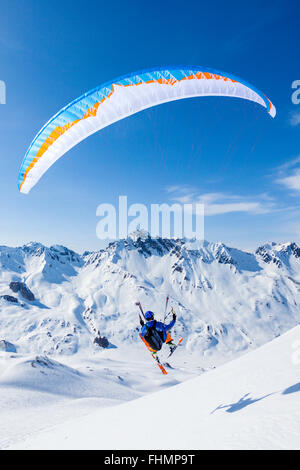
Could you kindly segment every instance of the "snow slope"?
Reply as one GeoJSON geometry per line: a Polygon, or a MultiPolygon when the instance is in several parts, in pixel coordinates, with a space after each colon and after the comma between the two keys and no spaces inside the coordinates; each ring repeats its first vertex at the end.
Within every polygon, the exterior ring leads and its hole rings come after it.
{"type": "Polygon", "coordinates": [[[72,420],[24,440],[18,442],[11,448],[18,449],[191,449],[300,449],[300,327],[298,326],[275,340],[214,370],[175,386],[120,405],[103,409],[94,409],[92,414],[72,420]],[[161,422],[164,416],[167,422],[173,421],[173,425],[167,427],[163,424],[153,432],[151,428],[151,423],[161,422]],[[144,421],[145,415],[150,417],[148,426],[144,421]]]}
{"type": "MultiPolygon", "coordinates": [[[[190,363],[186,365],[184,357],[174,355],[173,366],[168,376],[163,376],[141,341],[136,347],[123,345],[122,347],[95,351],[91,354],[77,354],[69,356],[60,355],[58,360],[44,356],[30,356],[24,357],[17,354],[8,354],[0,351],[0,449],[5,449],[19,440],[23,440],[28,436],[35,435],[45,429],[63,422],[92,413],[104,407],[110,407],[178,384],[187,379],[198,375],[202,370],[190,363]]],[[[100,422],[99,427],[104,427],[100,422]]]]}

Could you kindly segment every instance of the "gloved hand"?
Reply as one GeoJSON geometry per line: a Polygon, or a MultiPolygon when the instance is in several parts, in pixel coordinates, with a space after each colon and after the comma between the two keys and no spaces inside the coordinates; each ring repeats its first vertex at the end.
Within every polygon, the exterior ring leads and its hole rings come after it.
{"type": "Polygon", "coordinates": [[[177,317],[173,307],[171,309],[173,320],[173,322],[174,320],[175,322],[177,317]]]}

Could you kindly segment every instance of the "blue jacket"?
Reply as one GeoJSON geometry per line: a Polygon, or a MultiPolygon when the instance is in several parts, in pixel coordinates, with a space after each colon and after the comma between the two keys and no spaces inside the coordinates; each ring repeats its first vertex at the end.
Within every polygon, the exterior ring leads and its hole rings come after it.
{"type": "MultiPolygon", "coordinates": [[[[175,324],[176,320],[172,320],[168,325],[165,325],[164,323],[156,321],[155,329],[158,331],[163,333],[163,339],[165,343],[165,341],[167,337],[167,331],[171,329],[175,324]]],[[[155,321],[156,320],[150,320],[143,326],[141,331],[141,335],[143,338],[146,334],[147,332],[147,329],[152,327],[155,321]]]]}

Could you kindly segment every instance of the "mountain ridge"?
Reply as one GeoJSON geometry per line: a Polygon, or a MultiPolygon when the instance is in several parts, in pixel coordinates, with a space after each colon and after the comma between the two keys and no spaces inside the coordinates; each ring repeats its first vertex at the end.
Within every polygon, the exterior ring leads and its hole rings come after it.
{"type": "Polygon", "coordinates": [[[213,366],[261,345],[300,323],[300,248],[293,242],[263,244],[252,253],[229,247],[222,243],[201,242],[194,240],[153,238],[148,234],[135,233],[126,239],[111,242],[105,249],[81,255],[61,245],[47,246],[34,242],[15,248],[0,246],[0,338],[14,344],[19,353],[64,354],[73,354],[86,349],[93,350],[99,346],[93,342],[98,335],[107,338],[110,345],[132,344],[138,341],[137,329],[138,325],[135,301],[140,300],[146,309],[152,309],[161,320],[166,295],[170,295],[170,303],[178,313],[178,320],[173,334],[184,336],[184,350],[209,367],[213,366]],[[3,298],[11,293],[9,285],[16,282],[25,284],[35,298],[31,301],[23,298],[20,292],[14,294],[19,303],[11,303],[3,298]]]}

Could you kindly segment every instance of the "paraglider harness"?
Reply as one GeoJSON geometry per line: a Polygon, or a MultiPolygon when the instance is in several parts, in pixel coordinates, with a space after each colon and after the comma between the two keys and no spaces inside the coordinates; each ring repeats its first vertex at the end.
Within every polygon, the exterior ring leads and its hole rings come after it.
{"type": "Polygon", "coordinates": [[[164,342],[163,336],[163,332],[160,332],[156,330],[156,320],[154,320],[153,326],[149,327],[146,323],[147,331],[145,335],[144,334],[144,339],[146,340],[150,347],[156,351],[158,351],[161,349],[164,342]]]}

